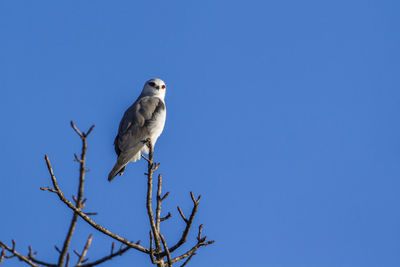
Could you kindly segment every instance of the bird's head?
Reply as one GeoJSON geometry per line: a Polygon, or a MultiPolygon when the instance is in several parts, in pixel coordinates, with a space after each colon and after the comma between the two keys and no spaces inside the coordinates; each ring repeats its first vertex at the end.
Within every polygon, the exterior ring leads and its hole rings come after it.
{"type": "Polygon", "coordinates": [[[166,86],[163,80],[156,78],[155,78],[146,82],[144,86],[142,91],[142,95],[155,96],[161,98],[163,101],[164,99],[166,90],[166,86]]]}

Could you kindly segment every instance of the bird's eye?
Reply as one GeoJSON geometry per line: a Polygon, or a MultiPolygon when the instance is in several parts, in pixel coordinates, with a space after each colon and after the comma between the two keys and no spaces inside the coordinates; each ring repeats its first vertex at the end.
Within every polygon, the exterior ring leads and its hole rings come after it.
{"type": "Polygon", "coordinates": [[[164,89],[167,87],[164,85],[162,85],[161,88],[164,89]]]}
{"type": "Polygon", "coordinates": [[[155,83],[153,82],[149,82],[149,84],[150,86],[155,87],[155,83]]]}

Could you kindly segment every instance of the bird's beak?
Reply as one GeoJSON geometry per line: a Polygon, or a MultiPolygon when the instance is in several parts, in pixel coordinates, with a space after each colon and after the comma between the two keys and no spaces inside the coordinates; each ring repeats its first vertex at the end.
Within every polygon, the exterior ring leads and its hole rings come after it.
{"type": "Polygon", "coordinates": [[[160,87],[161,86],[156,86],[156,90],[157,88],[159,91],[160,87]]]}

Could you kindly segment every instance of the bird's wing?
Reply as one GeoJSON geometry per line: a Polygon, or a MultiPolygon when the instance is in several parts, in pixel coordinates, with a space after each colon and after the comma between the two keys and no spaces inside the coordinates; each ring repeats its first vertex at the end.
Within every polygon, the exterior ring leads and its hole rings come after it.
{"type": "Polygon", "coordinates": [[[146,139],[150,137],[150,133],[151,127],[150,127],[157,117],[159,113],[166,109],[162,100],[157,97],[145,96],[138,99],[124,114],[119,126],[119,130],[114,142],[115,148],[118,158],[116,163],[109,177],[117,175],[128,162],[142,149],[145,144],[146,139]]]}
{"type": "Polygon", "coordinates": [[[122,153],[127,153],[133,146],[134,148],[138,142],[142,143],[150,136],[150,132],[151,128],[149,126],[156,120],[157,116],[161,111],[165,109],[164,103],[157,97],[146,96],[137,100],[125,113],[121,121],[119,128],[118,134],[115,141],[116,151],[117,149],[122,153]]]}

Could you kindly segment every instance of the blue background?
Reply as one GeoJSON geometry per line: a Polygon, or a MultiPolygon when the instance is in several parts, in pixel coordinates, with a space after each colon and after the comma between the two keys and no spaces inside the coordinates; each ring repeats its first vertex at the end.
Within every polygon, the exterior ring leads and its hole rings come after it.
{"type": "MultiPolygon", "coordinates": [[[[122,113],[138,96],[145,81],[155,76],[164,79],[167,85],[167,124],[156,148],[156,160],[161,162],[160,171],[164,176],[164,191],[172,191],[164,205],[163,214],[171,211],[174,217],[161,225],[170,246],[177,241],[184,226],[175,208],[180,204],[187,215],[191,209],[190,190],[203,195],[189,243],[194,243],[198,225],[203,222],[205,234],[217,243],[201,250],[191,261],[191,266],[346,267],[400,266],[400,215],[399,211],[400,137],[399,113],[400,109],[400,34],[399,1],[311,1],[212,1],[40,1],[1,0],[0,5],[0,50],[1,178],[0,197],[1,201],[0,240],[10,245],[13,237],[17,242],[17,249],[25,253],[29,244],[39,252],[38,259],[55,262],[58,257],[53,245],[61,247],[72,214],[53,193],[39,191],[39,187],[51,185],[43,157],[45,153],[49,155],[61,187],[69,198],[76,193],[78,166],[72,155],[80,151],[80,141],[68,124],[73,119],[81,130],[87,130],[91,124],[97,125],[89,139],[86,210],[100,212],[93,219],[113,231],[148,247],[148,224],[145,207],[145,161],[130,164],[125,174],[108,184],[106,177],[116,158],[112,145],[122,113]]],[[[109,252],[111,241],[80,220],[71,246],[80,252],[90,232],[95,234],[88,257],[93,260],[109,252]]],[[[104,266],[150,266],[149,257],[134,250],[104,266]]],[[[5,266],[25,266],[13,258],[4,262],[5,266]]]]}

